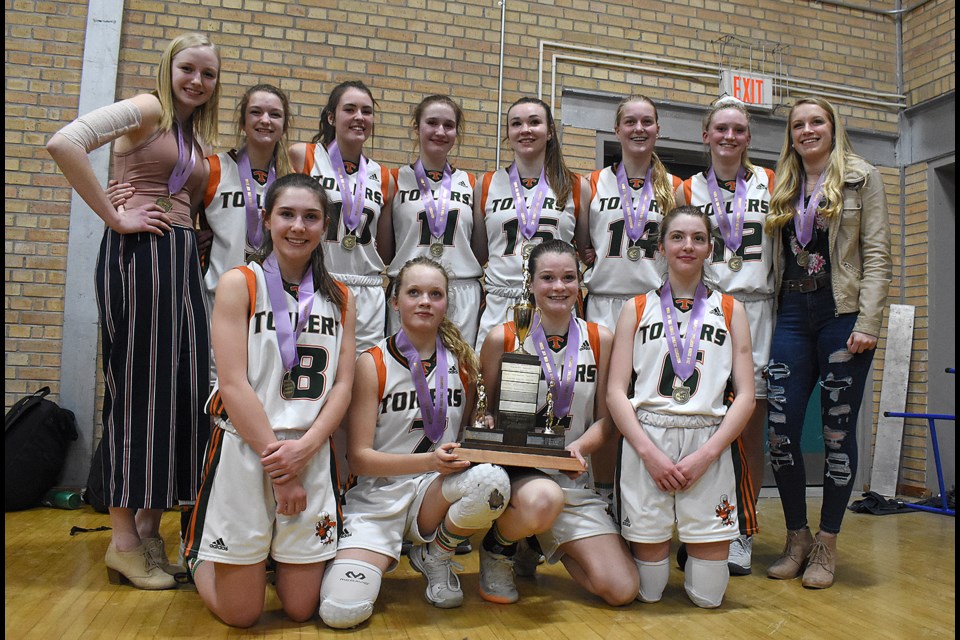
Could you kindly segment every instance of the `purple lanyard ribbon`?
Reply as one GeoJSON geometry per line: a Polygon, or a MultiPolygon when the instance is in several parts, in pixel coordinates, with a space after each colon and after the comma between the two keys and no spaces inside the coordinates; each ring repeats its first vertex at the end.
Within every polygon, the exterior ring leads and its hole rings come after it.
{"type": "Polygon", "coordinates": [[[351,191],[345,166],[336,141],[330,143],[328,150],[335,176],[341,195],[341,217],[348,233],[354,233],[361,223],[361,216],[364,207],[367,177],[366,166],[366,160],[361,152],[360,156],[354,190],[351,191]]]}
{"type": "Polygon", "coordinates": [[[738,171],[736,179],[736,187],[734,196],[733,221],[728,216],[724,202],[724,198],[717,181],[716,176],[712,167],[708,171],[706,175],[709,194],[714,207],[718,225],[726,247],[735,253],[741,245],[742,241],[744,217],[746,210],[746,192],[745,169],[741,166],[738,171]]]}
{"type": "Polygon", "coordinates": [[[542,323],[534,319],[537,328],[531,334],[535,349],[538,354],[547,384],[555,389],[554,396],[554,415],[560,418],[568,415],[572,404],[580,341],[579,326],[575,317],[571,315],[567,336],[562,371],[558,371],[552,357],[551,351],[548,346],[542,323]]]}
{"type": "Polygon", "coordinates": [[[514,197],[515,207],[519,221],[520,230],[524,238],[531,240],[538,229],[542,206],[549,186],[546,179],[544,167],[541,171],[539,180],[532,199],[531,207],[528,208],[523,196],[523,189],[515,162],[507,169],[514,197]]]}
{"type": "Polygon", "coordinates": [[[643,186],[641,190],[639,201],[635,207],[633,203],[632,192],[623,162],[621,160],[616,173],[617,183],[619,188],[627,235],[634,244],[642,235],[648,216],[650,204],[653,198],[652,169],[652,163],[646,172],[643,186]]]}
{"type": "Polygon", "coordinates": [[[173,126],[177,129],[178,149],[178,156],[177,161],[168,179],[168,191],[171,196],[177,194],[183,188],[190,176],[196,164],[195,145],[191,143],[189,159],[187,159],[187,153],[182,130],[182,127],[179,122],[175,121],[173,126]]]}
{"type": "Polygon", "coordinates": [[[452,171],[450,165],[445,162],[440,189],[436,200],[433,196],[422,162],[419,158],[413,167],[422,200],[424,204],[427,217],[428,226],[432,235],[438,238],[443,238],[446,227],[452,187],[452,171]]]}
{"type": "Polygon", "coordinates": [[[683,381],[689,378],[695,370],[696,356],[699,344],[701,330],[706,311],[706,288],[702,281],[698,285],[696,290],[691,313],[683,345],[680,344],[679,323],[676,314],[669,277],[661,288],[660,299],[664,328],[667,338],[669,355],[672,361],[676,377],[683,381]]]}
{"type": "MultiPolygon", "coordinates": [[[[263,242],[263,230],[259,204],[257,198],[255,183],[250,162],[245,147],[237,152],[237,162],[245,206],[247,227],[247,241],[252,248],[259,249],[263,242]]],[[[264,194],[276,179],[275,164],[271,161],[264,189],[264,194]]]]}
{"type": "Polygon", "coordinates": [[[402,329],[396,335],[394,343],[407,360],[411,376],[416,392],[425,434],[431,442],[436,443],[442,438],[446,425],[448,383],[447,352],[438,335],[436,339],[436,365],[435,370],[436,386],[435,395],[431,397],[422,361],[417,351],[402,329]]]}
{"type": "Polygon", "coordinates": [[[312,268],[309,264],[298,286],[298,314],[295,329],[288,312],[283,282],[275,254],[271,253],[263,263],[263,268],[281,357],[285,370],[289,372],[298,364],[297,341],[304,329],[311,313],[314,300],[314,288],[312,268]]]}
{"type": "Polygon", "coordinates": [[[796,206],[796,213],[794,220],[797,240],[800,246],[804,247],[811,241],[815,222],[815,218],[827,173],[825,169],[817,181],[808,203],[805,194],[805,179],[801,181],[799,201],[796,206]]]}

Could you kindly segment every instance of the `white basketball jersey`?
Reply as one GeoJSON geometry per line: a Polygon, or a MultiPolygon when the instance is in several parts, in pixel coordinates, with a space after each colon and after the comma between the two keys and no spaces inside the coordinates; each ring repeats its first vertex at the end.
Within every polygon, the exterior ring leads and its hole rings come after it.
{"type": "MultiPolygon", "coordinates": [[[[374,449],[381,452],[397,454],[425,453],[435,450],[437,445],[456,441],[466,407],[466,385],[456,357],[447,350],[447,403],[446,426],[442,436],[435,444],[425,435],[419,403],[407,361],[395,344],[395,336],[390,336],[367,351],[373,358],[376,366],[379,388],[378,392],[379,404],[374,444],[374,449]]],[[[430,389],[435,391],[437,374],[435,359],[431,359],[429,371],[426,380],[430,389]]]]}
{"type": "MultiPolygon", "coordinates": [[[[307,429],[312,425],[324,404],[328,391],[335,382],[342,336],[342,315],[345,309],[335,305],[329,297],[320,293],[316,293],[309,319],[297,342],[298,361],[292,372],[295,387],[292,395],[285,395],[282,382],[285,372],[279,349],[272,308],[262,267],[253,261],[247,266],[238,268],[246,278],[251,304],[248,333],[247,356],[247,377],[266,413],[274,430],[307,429]]],[[[207,409],[213,417],[227,418],[217,383],[208,401],[207,409]]],[[[285,291],[286,311],[295,323],[298,310],[297,300],[285,291]]],[[[336,283],[341,289],[346,301],[347,291],[343,284],[336,283]]],[[[222,423],[226,429],[233,431],[232,424],[222,423]]]]}
{"type": "MultiPolygon", "coordinates": [[[[389,183],[389,171],[370,159],[366,159],[366,183],[364,208],[359,226],[355,231],[357,238],[355,247],[348,251],[340,244],[348,232],[341,215],[342,197],[327,149],[322,144],[307,144],[304,172],[315,178],[325,189],[331,204],[330,221],[323,247],[326,266],[331,273],[364,276],[377,276],[383,271],[384,265],[376,250],[377,223],[384,204],[389,183]]],[[[357,175],[355,171],[346,177],[352,192],[356,187],[357,175]]]]}
{"type": "MultiPolygon", "coordinates": [[[[506,169],[485,173],[482,182],[481,209],[483,213],[488,243],[488,262],[485,273],[486,286],[505,287],[521,287],[523,283],[522,235],[509,176],[506,169]]],[[[545,240],[556,239],[572,242],[579,208],[580,189],[579,177],[574,178],[570,197],[566,203],[557,203],[553,188],[548,189],[542,208],[537,231],[529,242],[537,244],[545,240]]],[[[529,181],[521,180],[526,204],[531,205],[538,180],[529,181]]]]}
{"type": "MultiPolygon", "coordinates": [[[[391,171],[398,190],[392,200],[392,220],[394,231],[395,255],[386,273],[393,278],[408,260],[420,256],[425,256],[440,262],[452,279],[478,278],[484,271],[476,259],[471,246],[471,238],[474,231],[472,205],[475,177],[461,170],[454,170],[451,183],[451,191],[445,230],[442,240],[444,249],[440,258],[430,254],[431,245],[437,240],[431,235],[426,211],[413,167],[407,165],[391,171]]],[[[433,180],[429,171],[427,174],[433,196],[437,197],[441,182],[433,180]]]]}
{"type": "MultiPolygon", "coordinates": [[[[774,174],[769,169],[757,170],[746,175],[747,203],[744,219],[742,244],[735,254],[742,258],[742,269],[734,271],[729,268],[728,261],[735,253],[725,246],[721,235],[707,185],[706,173],[698,173],[684,181],[683,186],[686,202],[708,213],[714,228],[713,236],[714,250],[709,265],[718,280],[717,284],[724,293],[739,293],[772,295],[774,291],[773,256],[773,240],[763,229],[774,182],[774,174]]],[[[727,210],[728,217],[732,218],[735,183],[728,184],[718,180],[727,210]]]]}
{"type": "MultiPolygon", "coordinates": [[[[651,199],[648,215],[641,237],[634,243],[627,236],[622,202],[619,190],[615,167],[607,167],[593,172],[590,177],[591,195],[589,218],[591,243],[596,252],[596,260],[584,277],[585,285],[590,293],[615,296],[635,295],[659,286],[663,279],[656,266],[656,259],[659,225],[662,215],[655,197],[651,199]],[[633,261],[627,257],[628,249],[632,244],[641,249],[639,260],[633,261]]],[[[631,181],[632,202],[635,206],[639,199],[644,180],[631,181]]],[[[667,174],[673,191],[681,184],[681,179],[667,174]]]]}
{"type": "MultiPolygon", "coordinates": [[[[214,234],[204,277],[204,282],[212,300],[217,285],[222,274],[235,267],[244,265],[251,260],[255,250],[247,241],[247,222],[244,195],[236,158],[236,150],[209,156],[210,173],[204,198],[205,217],[214,234]]],[[[254,180],[253,184],[257,200],[258,215],[264,197],[265,186],[254,180]]]]}
{"type": "MultiPolygon", "coordinates": [[[[633,403],[636,408],[659,414],[724,416],[726,412],[724,401],[728,380],[732,372],[733,352],[729,324],[733,308],[733,297],[714,291],[709,292],[693,374],[683,382],[674,373],[674,367],[670,357],[658,291],[654,290],[636,297],[629,304],[635,304],[638,320],[634,334],[633,365],[636,376],[633,391],[633,403]],[[681,404],[674,399],[673,390],[682,385],[689,389],[689,400],[681,404]]],[[[685,338],[693,302],[688,299],[675,306],[681,337],[685,338]]]]}

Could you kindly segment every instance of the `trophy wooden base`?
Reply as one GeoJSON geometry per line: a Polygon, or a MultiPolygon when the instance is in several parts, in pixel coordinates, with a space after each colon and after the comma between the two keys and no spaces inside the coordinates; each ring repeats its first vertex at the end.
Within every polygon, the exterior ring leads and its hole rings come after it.
{"type": "Polygon", "coordinates": [[[534,450],[500,446],[496,449],[474,448],[475,442],[463,442],[460,448],[455,450],[457,456],[461,459],[476,463],[490,463],[505,466],[511,466],[556,469],[563,471],[586,471],[585,467],[565,450],[560,451],[538,452],[534,450]]]}

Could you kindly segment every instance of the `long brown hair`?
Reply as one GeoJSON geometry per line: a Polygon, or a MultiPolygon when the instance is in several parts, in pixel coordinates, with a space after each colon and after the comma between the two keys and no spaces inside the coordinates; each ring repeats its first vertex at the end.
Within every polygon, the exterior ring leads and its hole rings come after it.
{"type": "MultiPolygon", "coordinates": [[[[315,179],[305,174],[297,173],[291,173],[277,179],[269,188],[264,199],[264,221],[270,216],[277,199],[285,190],[292,188],[302,188],[310,191],[317,196],[320,206],[328,223],[330,206],[326,191],[315,179]]],[[[324,263],[323,246],[322,238],[311,255],[310,261],[313,277],[315,290],[329,296],[332,302],[338,307],[343,307],[346,301],[344,292],[334,279],[330,275],[324,263]]],[[[272,238],[268,230],[264,228],[264,243],[259,251],[258,258],[261,264],[273,250],[272,238]]]]}
{"type": "MultiPolygon", "coordinates": [[[[455,355],[464,374],[469,381],[475,379],[479,368],[479,361],[473,349],[463,338],[458,328],[444,315],[438,328],[438,334],[444,346],[455,355]]],[[[441,273],[444,279],[445,294],[449,301],[449,276],[444,267],[435,261],[425,256],[418,256],[407,261],[400,270],[391,284],[391,297],[395,298],[402,286],[403,279],[410,268],[417,266],[422,266],[434,269],[441,273]]]]}
{"type": "Polygon", "coordinates": [[[320,130],[312,139],[312,144],[321,143],[326,147],[335,139],[336,133],[335,124],[329,121],[335,118],[337,108],[344,93],[351,88],[357,89],[367,94],[376,108],[377,104],[369,88],[361,80],[351,80],[339,83],[330,93],[328,100],[320,115],[320,130]]]}
{"type": "MultiPolygon", "coordinates": [[[[573,183],[575,176],[569,169],[566,164],[561,150],[555,122],[550,107],[542,100],[531,97],[523,97],[514,102],[507,111],[507,133],[509,130],[509,113],[515,107],[521,104],[532,104],[540,106],[545,112],[550,138],[547,142],[545,151],[544,172],[550,186],[554,192],[559,206],[565,207],[573,188],[573,183]]],[[[507,134],[505,140],[510,138],[507,134]]]]}
{"type": "Polygon", "coordinates": [[[241,146],[244,136],[245,119],[250,100],[255,93],[261,92],[271,94],[277,97],[281,102],[284,114],[282,135],[275,148],[273,156],[276,176],[281,177],[292,172],[287,151],[288,145],[287,135],[292,121],[289,99],[281,89],[269,84],[262,83],[251,87],[246,90],[237,107],[237,149],[241,146]]]}

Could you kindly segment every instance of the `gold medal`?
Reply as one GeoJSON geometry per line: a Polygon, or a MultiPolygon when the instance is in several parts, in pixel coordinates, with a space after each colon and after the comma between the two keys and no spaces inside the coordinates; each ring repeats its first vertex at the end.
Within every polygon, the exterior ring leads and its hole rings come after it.
{"type": "Polygon", "coordinates": [[[679,404],[686,404],[690,399],[691,392],[689,388],[685,386],[680,386],[673,389],[672,396],[674,401],[679,404]]]}
{"type": "Polygon", "coordinates": [[[641,248],[637,246],[630,246],[627,250],[627,255],[628,259],[635,262],[639,260],[642,254],[641,248]]]}
{"type": "Polygon", "coordinates": [[[352,251],[356,247],[357,243],[357,237],[354,233],[349,233],[343,237],[341,244],[342,248],[347,251],[352,251]]]}
{"type": "Polygon", "coordinates": [[[743,258],[737,255],[733,255],[728,261],[728,266],[732,271],[737,272],[741,270],[743,266],[743,258]]]}
{"type": "Polygon", "coordinates": [[[442,241],[435,241],[430,246],[430,254],[435,258],[440,258],[443,254],[444,250],[444,246],[442,241]]]}
{"type": "Polygon", "coordinates": [[[292,372],[286,371],[283,376],[281,386],[282,396],[287,399],[291,399],[294,395],[296,390],[295,384],[293,380],[292,372]]]}
{"type": "Polygon", "coordinates": [[[802,267],[805,267],[809,264],[810,256],[809,252],[804,249],[799,249],[796,255],[797,264],[802,267]]]}
{"type": "Polygon", "coordinates": [[[173,207],[173,203],[170,198],[161,196],[156,199],[155,203],[162,208],[165,213],[169,212],[173,207]]]}
{"type": "Polygon", "coordinates": [[[522,256],[525,260],[528,259],[534,248],[533,244],[526,243],[522,247],[522,251],[521,249],[522,256]]]}

